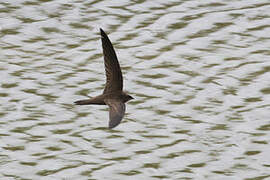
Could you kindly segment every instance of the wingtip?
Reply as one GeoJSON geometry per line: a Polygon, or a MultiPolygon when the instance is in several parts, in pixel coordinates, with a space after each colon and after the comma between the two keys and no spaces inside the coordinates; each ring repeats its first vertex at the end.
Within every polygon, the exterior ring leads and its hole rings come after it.
{"type": "Polygon", "coordinates": [[[100,32],[102,37],[103,37],[107,34],[102,30],[104,29],[100,28],[100,32]]]}
{"type": "Polygon", "coordinates": [[[109,123],[108,129],[112,129],[118,125],[110,125],[109,123]]]}
{"type": "Polygon", "coordinates": [[[112,123],[110,122],[108,127],[109,129],[113,129],[114,128],[120,124],[120,122],[118,123],[112,123]]]}

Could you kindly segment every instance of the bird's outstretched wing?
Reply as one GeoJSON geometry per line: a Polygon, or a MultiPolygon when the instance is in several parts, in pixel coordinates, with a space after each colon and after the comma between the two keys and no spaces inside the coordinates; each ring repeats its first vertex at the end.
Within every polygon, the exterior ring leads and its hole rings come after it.
{"type": "Polygon", "coordinates": [[[115,52],[113,46],[105,32],[100,28],[100,29],[102,44],[104,59],[105,68],[106,74],[106,83],[105,88],[103,92],[103,94],[110,93],[108,92],[122,91],[123,87],[123,79],[121,69],[115,52]]]}
{"type": "Polygon", "coordinates": [[[109,106],[109,118],[110,116],[109,124],[109,128],[111,129],[115,127],[120,124],[121,121],[124,116],[125,112],[125,104],[122,102],[115,99],[107,99],[106,101],[105,99],[105,103],[109,106]]]}

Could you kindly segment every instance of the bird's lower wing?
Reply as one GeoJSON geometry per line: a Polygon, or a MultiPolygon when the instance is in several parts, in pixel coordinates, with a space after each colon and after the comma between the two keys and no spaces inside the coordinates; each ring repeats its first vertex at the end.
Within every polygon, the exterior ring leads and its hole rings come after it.
{"type": "Polygon", "coordinates": [[[123,102],[113,99],[108,99],[106,100],[105,101],[105,102],[109,107],[110,110],[109,111],[110,120],[109,121],[109,128],[111,129],[115,127],[120,124],[121,121],[125,113],[125,104],[123,102]]]}

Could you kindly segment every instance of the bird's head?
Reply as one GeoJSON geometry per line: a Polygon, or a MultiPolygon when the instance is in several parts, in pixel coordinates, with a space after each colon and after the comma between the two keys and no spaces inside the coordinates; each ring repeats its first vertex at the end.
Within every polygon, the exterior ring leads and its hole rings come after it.
{"type": "Polygon", "coordinates": [[[133,97],[129,95],[125,92],[124,93],[124,101],[126,102],[130,100],[135,99],[133,97]]]}
{"type": "Polygon", "coordinates": [[[128,97],[128,101],[134,99],[132,96],[128,95],[127,99],[128,97]]]}

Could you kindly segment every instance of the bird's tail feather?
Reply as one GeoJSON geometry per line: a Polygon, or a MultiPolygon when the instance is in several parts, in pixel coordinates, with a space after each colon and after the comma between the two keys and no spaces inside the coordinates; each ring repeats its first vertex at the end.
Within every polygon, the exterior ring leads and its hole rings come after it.
{"type": "Polygon", "coordinates": [[[89,100],[88,98],[87,100],[83,100],[75,101],[74,103],[77,105],[85,105],[92,104],[89,100]]]}
{"type": "Polygon", "coordinates": [[[77,105],[87,105],[91,104],[98,105],[105,105],[104,98],[101,96],[97,96],[89,99],[76,101],[74,103],[77,105]]]}

